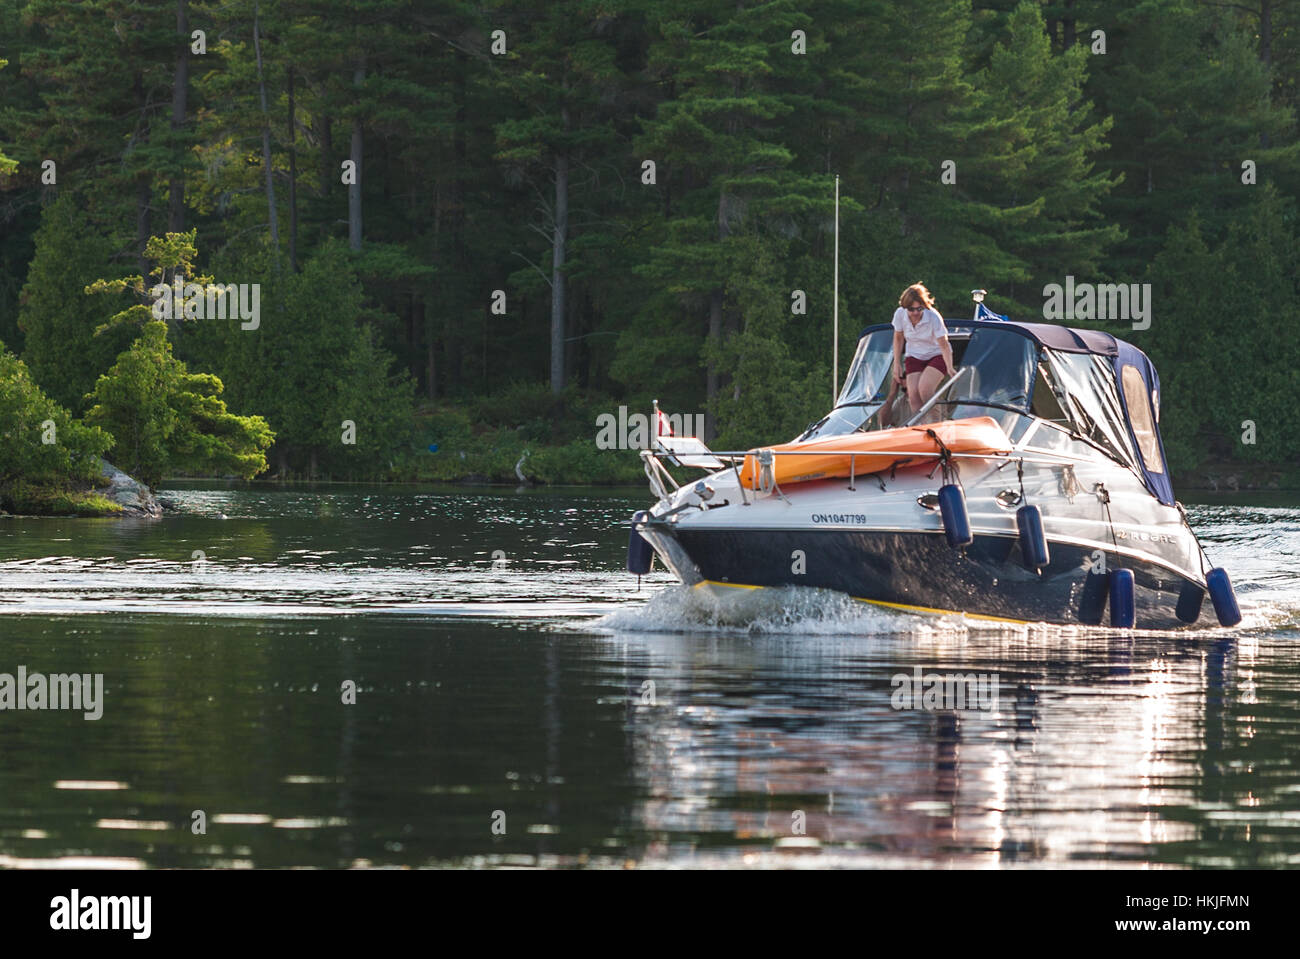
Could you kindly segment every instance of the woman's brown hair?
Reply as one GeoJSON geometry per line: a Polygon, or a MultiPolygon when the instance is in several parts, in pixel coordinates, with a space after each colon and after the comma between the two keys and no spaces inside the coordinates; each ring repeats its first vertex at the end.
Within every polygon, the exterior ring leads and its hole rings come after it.
{"type": "Polygon", "coordinates": [[[919,303],[929,309],[934,309],[934,297],[921,280],[905,288],[899,299],[899,306],[905,308],[912,304],[919,303]]]}

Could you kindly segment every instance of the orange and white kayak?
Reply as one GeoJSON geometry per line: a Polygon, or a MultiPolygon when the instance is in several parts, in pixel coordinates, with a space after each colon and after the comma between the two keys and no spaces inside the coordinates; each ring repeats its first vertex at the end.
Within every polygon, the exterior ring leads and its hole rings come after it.
{"type": "MultiPolygon", "coordinates": [[[[873,473],[911,461],[916,464],[933,463],[943,447],[953,453],[1008,453],[1013,444],[995,419],[985,416],[945,421],[925,426],[898,428],[833,436],[804,443],[790,443],[771,447],[775,454],[771,467],[771,479],[779,485],[873,473]]],[[[746,455],[740,471],[740,482],[746,489],[761,489],[769,481],[760,467],[757,449],[746,455]]]]}

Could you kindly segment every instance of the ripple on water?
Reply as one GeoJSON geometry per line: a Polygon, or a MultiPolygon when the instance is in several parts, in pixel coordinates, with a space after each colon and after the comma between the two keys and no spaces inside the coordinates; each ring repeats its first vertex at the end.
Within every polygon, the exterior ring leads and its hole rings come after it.
{"type": "Polygon", "coordinates": [[[1247,615],[1242,629],[1170,633],[1006,624],[885,609],[832,593],[797,588],[712,595],[683,588],[662,571],[638,581],[623,571],[627,516],[645,498],[575,494],[216,491],[177,494],[188,512],[153,524],[4,519],[0,524],[0,611],[13,665],[104,670],[109,704],[97,723],[46,714],[0,724],[6,761],[0,775],[0,867],[501,866],[824,868],[828,866],[1093,867],[1294,865],[1300,858],[1300,629],[1300,510],[1252,506],[1193,507],[1213,562],[1229,569],[1247,615]],[[996,673],[998,703],[986,712],[894,708],[895,681],[917,670],[996,673]],[[361,707],[337,709],[340,677],[355,677],[361,707]],[[509,836],[490,838],[485,811],[510,810],[509,836]],[[189,831],[192,810],[207,809],[210,838],[189,831]],[[794,812],[806,814],[806,834],[790,835],[794,812]]]}

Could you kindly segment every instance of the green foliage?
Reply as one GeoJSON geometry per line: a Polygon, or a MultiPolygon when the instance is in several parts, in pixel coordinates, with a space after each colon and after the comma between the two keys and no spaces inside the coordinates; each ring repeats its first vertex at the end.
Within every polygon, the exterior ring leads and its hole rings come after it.
{"type": "Polygon", "coordinates": [[[979,155],[957,166],[957,186],[996,215],[980,218],[974,227],[994,242],[1006,261],[992,264],[988,274],[1011,281],[1000,292],[1011,300],[1013,312],[1029,312],[1042,304],[1037,298],[1043,286],[1070,273],[1081,276],[1096,276],[1105,252],[1124,236],[1119,224],[1100,221],[1099,206],[1120,180],[1096,165],[1112,123],[1109,117],[1099,117],[1083,92],[1090,54],[1081,44],[1054,56],[1039,4],[1025,0],[1008,17],[1005,37],[991,50],[988,67],[973,78],[980,97],[977,113],[997,137],[979,155]]]}
{"type": "Polygon", "coordinates": [[[1114,277],[1136,278],[1157,254],[1167,227],[1195,209],[1212,235],[1219,235],[1252,199],[1250,190],[1241,188],[1242,160],[1254,160],[1264,179],[1288,180],[1294,190],[1300,159],[1293,109],[1270,96],[1270,69],[1258,54],[1258,21],[1233,22],[1227,5],[1176,0],[1152,0],[1095,14],[1107,29],[1108,53],[1092,58],[1088,88],[1101,111],[1114,117],[1107,166],[1124,180],[1101,207],[1107,218],[1130,226],[1128,239],[1110,253],[1108,265],[1114,277]]]}
{"type": "Polygon", "coordinates": [[[198,254],[196,246],[197,228],[184,233],[168,233],[161,237],[150,237],[145,246],[144,255],[146,260],[154,265],[147,278],[140,274],[111,279],[99,279],[85,286],[85,294],[133,294],[136,301],[115,314],[94,329],[97,335],[123,328],[134,331],[143,327],[155,319],[155,308],[170,316],[175,313],[172,323],[184,319],[183,303],[174,300],[173,281],[182,280],[182,298],[205,296],[213,280],[211,276],[194,276],[194,261],[198,254]]]}
{"type": "Polygon", "coordinates": [[[116,465],[152,487],[169,473],[217,474],[251,478],[267,468],[264,452],[274,437],[268,425],[260,416],[240,417],[228,412],[221,397],[222,381],[210,374],[192,374],[173,356],[165,322],[151,321],[108,373],[100,377],[90,398],[94,404],[86,415],[87,422],[104,425],[115,438],[116,465]]]}
{"type": "Polygon", "coordinates": [[[45,395],[33,380],[25,364],[6,350],[0,349],[0,499],[14,509],[15,496],[25,501],[34,489],[49,494],[92,482],[100,477],[100,456],[111,446],[112,438],[102,430],[79,422],[64,408],[45,395]]]}
{"type": "Polygon", "coordinates": [[[525,463],[523,469],[528,478],[547,483],[569,485],[613,485],[638,484],[644,481],[644,473],[641,461],[634,451],[599,450],[590,438],[574,440],[566,445],[538,449],[525,463]]]}
{"type": "Polygon", "coordinates": [[[81,199],[68,191],[43,209],[40,227],[35,234],[35,254],[30,265],[22,295],[18,323],[24,334],[23,360],[52,399],[76,412],[83,411],[84,396],[130,340],[130,331],[116,329],[98,337],[94,332],[101,323],[93,309],[100,304],[86,298],[84,290],[108,265],[113,249],[112,243],[92,226],[80,207],[81,199]]]}
{"type": "Polygon", "coordinates": [[[338,386],[326,408],[325,424],[340,424],[332,441],[323,447],[321,463],[327,468],[364,476],[384,467],[392,468],[394,452],[408,444],[412,431],[413,382],[405,371],[392,372],[392,356],[376,346],[372,330],[364,327],[357,331],[349,350],[342,360],[338,386]],[[354,424],[355,432],[346,445],[340,441],[343,422],[354,424]]]}
{"type": "Polygon", "coordinates": [[[1300,396],[1300,343],[1286,332],[1285,319],[1300,312],[1300,250],[1295,233],[1296,201],[1280,197],[1270,185],[1261,187],[1242,218],[1232,224],[1217,245],[1208,244],[1199,218],[1194,215],[1168,229],[1164,247],[1150,269],[1158,312],[1152,317],[1151,342],[1144,344],[1163,373],[1162,430],[1174,468],[1197,468],[1208,458],[1284,463],[1300,461],[1300,438],[1291,427],[1296,396],[1300,396]],[[1217,309],[1208,309],[1206,279],[1212,277],[1223,298],[1217,309]],[[1255,424],[1255,442],[1242,442],[1248,421],[1255,424]]]}
{"type": "MultiPolygon", "coordinates": [[[[3,150],[0,150],[0,177],[6,177],[14,173],[17,169],[18,165],[17,161],[11,159],[5,156],[3,150]]],[[[9,62],[4,59],[0,59],[0,69],[3,69],[9,62]]]]}
{"type": "Polygon", "coordinates": [[[0,494],[0,499],[6,511],[19,515],[100,517],[118,515],[124,511],[121,505],[96,492],[66,489],[21,482],[17,482],[0,494]]]}
{"type": "MultiPolygon", "coordinates": [[[[176,57],[181,44],[176,28],[176,0],[83,0],[26,0],[4,33],[7,53],[23,79],[17,96],[0,99],[0,122],[20,164],[18,177],[28,191],[40,191],[43,160],[56,160],[59,184],[77,184],[92,209],[92,219],[104,230],[115,231],[114,239],[139,235],[137,217],[142,197],[152,202],[152,188],[173,172],[194,169],[186,130],[170,130],[168,111],[158,106],[170,102],[176,57]]],[[[195,57],[195,71],[202,69],[202,57],[195,57]]]]}
{"type": "Polygon", "coordinates": [[[1300,155],[1300,5],[1164,0],[798,0],[524,0],[506,5],[401,0],[186,3],[191,28],[205,29],[210,48],[183,71],[175,0],[26,0],[0,7],[6,69],[0,72],[0,336],[21,349],[37,382],[73,413],[132,337],[153,320],[146,284],[174,275],[261,285],[262,327],[173,319],[167,332],[179,360],[220,377],[230,406],[263,414],[278,437],[269,454],[281,476],[489,476],[508,482],[525,447],[533,475],[564,478],[561,455],[590,476],[639,475],[635,455],[586,449],[594,413],[661,399],[666,410],[709,410],[716,442],[734,445],[785,440],[825,412],[830,392],[832,189],[841,176],[840,359],[846,363],[861,326],[888,319],[905,284],[925,279],[946,316],[967,314],[971,287],[987,287],[994,310],[1033,320],[1049,281],[1152,282],[1156,310],[1150,331],[1113,330],[1151,353],[1164,381],[1163,425],[1175,471],[1218,459],[1282,462],[1297,452],[1284,423],[1297,392],[1292,342],[1248,321],[1224,323],[1222,299],[1263,304],[1278,317],[1294,316],[1300,155]],[[469,420],[444,423],[458,449],[431,454],[418,437],[456,406],[469,420]],[[553,342],[563,349],[564,393],[548,394],[553,342]],[[340,181],[355,144],[363,165],[357,191],[340,181]],[[58,186],[40,183],[42,159],[58,160],[58,186]],[[184,186],[183,227],[169,201],[174,185],[184,186]],[[252,48],[254,9],[260,10],[261,68],[252,48]],[[1257,445],[1239,442],[1246,419],[1259,423],[1257,445]],[[805,291],[808,313],[791,313],[791,290],[805,291]],[[567,194],[567,246],[554,244],[567,194]],[[342,421],[356,423],[356,445],[341,443],[342,421]],[[1106,31],[1106,53],[1091,51],[1093,29],[1106,31]],[[497,289],[509,300],[504,315],[488,308],[497,289]],[[494,29],[505,31],[505,55],[490,50],[494,29]],[[179,92],[189,96],[181,117],[167,109],[179,92]],[[644,162],[656,163],[655,182],[641,182],[644,162]],[[359,225],[358,252],[340,241],[359,225]],[[86,299],[87,284],[115,299],[86,299]]]}
{"type": "Polygon", "coordinates": [[[782,298],[775,262],[766,245],[749,238],[749,272],[734,277],[726,292],[744,318],[742,328],[710,352],[720,370],[728,375],[734,387],[717,395],[710,409],[719,425],[717,449],[739,449],[792,439],[830,408],[830,376],[826,364],[811,357],[800,363],[787,345],[795,338],[792,331],[803,318],[790,313],[789,301],[782,298]]]}
{"type": "Polygon", "coordinates": [[[274,427],[278,439],[272,456],[281,474],[369,476],[382,475],[391,468],[393,457],[409,443],[413,409],[413,385],[406,371],[393,369],[391,354],[379,347],[372,327],[357,321],[375,315],[356,276],[352,256],[341,242],[325,243],[297,274],[276,269],[265,250],[251,250],[221,259],[221,274],[261,286],[261,323],[257,330],[243,330],[238,323],[203,322],[184,325],[182,349],[218,373],[228,386],[230,403],[240,408],[258,409],[274,427]],[[355,423],[355,444],[344,444],[344,421],[355,423]]]}

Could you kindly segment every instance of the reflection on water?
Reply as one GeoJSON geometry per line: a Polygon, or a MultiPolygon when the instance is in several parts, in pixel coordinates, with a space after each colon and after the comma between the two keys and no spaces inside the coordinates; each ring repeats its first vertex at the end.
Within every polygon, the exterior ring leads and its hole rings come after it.
{"type": "Polygon", "coordinates": [[[877,865],[1150,862],[1208,863],[1225,856],[1240,864],[1281,865],[1298,860],[1294,759],[1299,748],[1295,675],[1269,693],[1277,733],[1263,750],[1257,742],[1259,643],[1222,639],[1190,642],[1098,636],[1056,636],[1040,633],[898,635],[870,642],[824,637],[768,637],[714,640],[702,652],[699,637],[659,637],[643,646],[644,674],[655,677],[661,707],[631,711],[636,761],[648,794],[637,817],[666,838],[649,852],[670,861],[702,850],[724,860],[726,850],[695,849],[690,832],[700,829],[746,839],[757,863],[778,859],[797,809],[806,812],[807,834],[840,862],[877,865]],[[999,703],[993,712],[894,711],[890,705],[891,677],[920,667],[926,672],[997,672],[999,703]],[[1275,833],[1242,847],[1243,833],[1217,829],[1222,810],[1251,805],[1245,816],[1275,833]]]}
{"type": "Polygon", "coordinates": [[[602,492],[206,491],[176,492],[185,514],[154,523],[6,519],[0,525],[0,670],[104,673],[104,718],[86,723],[80,713],[0,711],[0,866],[626,865],[885,866],[1189,865],[1280,866],[1300,864],[1300,509],[1283,502],[1193,507],[1192,517],[1214,561],[1231,570],[1247,618],[1242,629],[1165,634],[1014,626],[892,612],[812,590],[755,591],[717,602],[656,572],[640,584],[621,571],[625,518],[643,498],[602,492]],[[997,674],[997,704],[990,710],[894,710],[894,676],[924,674],[997,674]],[[355,705],[342,703],[343,681],[356,683],[355,705]],[[491,831],[496,812],[504,813],[505,835],[491,831]]]}

